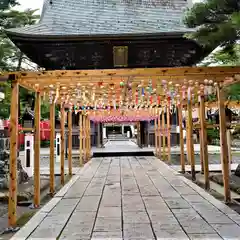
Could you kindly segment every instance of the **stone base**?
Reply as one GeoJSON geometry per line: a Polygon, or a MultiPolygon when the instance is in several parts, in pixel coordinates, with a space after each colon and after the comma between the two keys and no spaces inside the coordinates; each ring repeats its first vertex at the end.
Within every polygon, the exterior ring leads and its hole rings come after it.
{"type": "MultiPolygon", "coordinates": [[[[0,160],[0,190],[8,189],[9,187],[9,158],[10,154],[9,151],[5,150],[4,150],[0,152],[1,158],[2,159],[4,160],[0,160]]],[[[29,178],[27,174],[24,170],[22,166],[20,158],[18,158],[17,161],[17,183],[20,184],[29,180],[29,178]]]]}

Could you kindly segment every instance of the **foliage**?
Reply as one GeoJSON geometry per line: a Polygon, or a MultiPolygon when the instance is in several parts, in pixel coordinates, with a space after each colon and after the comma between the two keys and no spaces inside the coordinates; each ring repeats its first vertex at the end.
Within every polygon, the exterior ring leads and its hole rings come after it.
{"type": "Polygon", "coordinates": [[[15,0],[1,0],[0,3],[0,10],[6,10],[10,8],[8,7],[12,7],[18,5],[18,2],[15,0]]]}
{"type": "Polygon", "coordinates": [[[28,9],[22,12],[14,10],[2,11],[0,11],[0,70],[10,71],[23,70],[23,66],[22,62],[25,65],[29,65],[30,62],[28,58],[12,43],[6,35],[5,33],[5,29],[21,27],[34,24],[39,19],[39,15],[35,14],[37,10],[32,10],[28,9]]]}
{"type": "Polygon", "coordinates": [[[207,0],[202,2],[194,4],[192,8],[188,10],[186,15],[184,19],[185,24],[190,28],[194,28],[197,30],[187,35],[187,36],[198,41],[202,45],[207,48],[212,50],[219,46],[223,47],[224,51],[229,53],[230,55],[234,55],[234,45],[239,38],[240,32],[240,0],[207,0]]]}
{"type": "Polygon", "coordinates": [[[206,130],[207,136],[207,140],[209,144],[214,144],[214,141],[218,140],[220,137],[219,133],[219,129],[215,128],[211,128],[213,129],[208,129],[206,130]]]}
{"type": "Polygon", "coordinates": [[[233,48],[234,52],[231,54],[223,49],[220,50],[210,54],[201,64],[198,65],[205,66],[210,66],[208,65],[215,66],[236,66],[240,65],[240,45],[238,44],[236,44],[233,48]]]}
{"type": "MultiPolygon", "coordinates": [[[[36,10],[32,10],[28,9],[22,12],[6,8],[0,10],[0,71],[14,71],[25,70],[26,66],[28,66],[30,62],[26,56],[11,42],[5,33],[5,29],[12,28],[21,27],[33,24],[39,19],[39,15],[36,15],[36,10]]],[[[2,118],[8,118],[10,113],[10,98],[11,88],[10,83],[2,83],[3,88],[4,86],[5,98],[1,103],[0,116],[2,118]]],[[[20,112],[23,111],[29,96],[33,96],[33,93],[29,92],[25,89],[20,87],[20,93],[19,91],[20,99],[20,112]]],[[[13,6],[13,0],[12,3],[8,6],[13,6]]]]}

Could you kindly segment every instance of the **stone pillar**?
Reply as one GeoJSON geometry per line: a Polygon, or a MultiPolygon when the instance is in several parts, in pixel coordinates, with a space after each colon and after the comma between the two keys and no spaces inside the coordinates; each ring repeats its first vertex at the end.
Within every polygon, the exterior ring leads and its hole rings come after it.
{"type": "Polygon", "coordinates": [[[56,149],[55,147],[56,155],[56,162],[60,163],[58,162],[60,162],[60,158],[61,146],[61,134],[60,133],[56,133],[56,149]]]}
{"type": "Polygon", "coordinates": [[[23,167],[27,173],[29,177],[32,177],[34,172],[34,138],[33,134],[26,134],[25,136],[24,153],[24,162],[22,163],[23,167]]]}

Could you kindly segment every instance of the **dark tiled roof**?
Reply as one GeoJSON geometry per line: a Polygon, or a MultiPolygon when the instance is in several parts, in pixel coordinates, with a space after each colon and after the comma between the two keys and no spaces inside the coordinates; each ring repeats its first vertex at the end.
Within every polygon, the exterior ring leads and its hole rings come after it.
{"type": "Polygon", "coordinates": [[[86,35],[105,35],[134,34],[166,33],[175,32],[184,32],[189,31],[184,25],[182,21],[183,15],[187,5],[187,0],[50,0],[45,0],[41,19],[39,23],[33,26],[28,26],[23,28],[13,29],[9,29],[8,32],[23,34],[38,35],[86,35]]]}

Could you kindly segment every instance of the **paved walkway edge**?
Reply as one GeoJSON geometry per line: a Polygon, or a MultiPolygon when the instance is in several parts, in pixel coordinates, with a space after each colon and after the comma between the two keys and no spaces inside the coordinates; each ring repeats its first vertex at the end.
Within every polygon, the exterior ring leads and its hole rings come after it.
{"type": "Polygon", "coordinates": [[[180,181],[181,180],[190,187],[197,192],[198,192],[198,194],[204,198],[214,206],[229,217],[232,220],[239,225],[240,225],[240,216],[237,212],[233,210],[222,202],[214,197],[209,193],[202,188],[200,187],[196,184],[179,173],[173,167],[175,166],[170,166],[164,162],[160,160],[162,164],[164,164],[166,168],[167,168],[172,172],[179,177],[180,181]]]}
{"type": "Polygon", "coordinates": [[[179,176],[180,179],[197,192],[204,198],[214,206],[219,209],[219,210],[225,214],[232,220],[239,225],[240,225],[240,216],[237,212],[233,210],[222,202],[214,197],[203,189],[190,180],[186,178],[183,176],[179,176]]]}
{"type": "Polygon", "coordinates": [[[28,238],[31,234],[41,223],[48,214],[60,201],[64,196],[66,193],[81,176],[82,173],[91,165],[91,161],[89,161],[81,168],[76,172],[76,176],[75,174],[64,187],[60,188],[62,189],[54,196],[52,200],[51,200],[42,208],[24,225],[10,240],[24,240],[28,238]]]}

